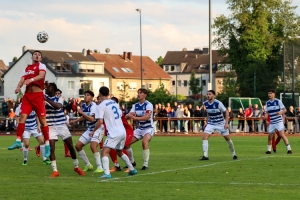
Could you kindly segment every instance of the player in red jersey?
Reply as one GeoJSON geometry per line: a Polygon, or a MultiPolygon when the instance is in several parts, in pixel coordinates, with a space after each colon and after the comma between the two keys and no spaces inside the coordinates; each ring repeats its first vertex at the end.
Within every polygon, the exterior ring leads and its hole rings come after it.
{"type": "MultiPolygon", "coordinates": [[[[123,124],[126,131],[126,139],[123,152],[125,154],[128,156],[128,154],[126,150],[124,149],[130,148],[130,144],[131,140],[133,137],[134,133],[132,127],[127,121],[124,115],[123,114],[121,118],[123,123],[123,124]]],[[[114,164],[114,167],[110,169],[110,172],[121,171],[120,165],[118,163],[116,151],[113,149],[111,149],[110,154],[111,159],[114,164]]],[[[114,102],[119,103],[118,99],[115,97],[111,97],[111,100],[116,101],[114,102]]],[[[136,166],[135,162],[131,164],[134,166],[136,166]]],[[[130,172],[126,170],[125,172],[130,172]]]]}
{"type": "Polygon", "coordinates": [[[24,72],[24,74],[21,78],[15,90],[16,95],[21,91],[21,87],[26,84],[26,89],[22,101],[22,105],[20,111],[20,116],[18,125],[17,130],[17,141],[10,147],[21,145],[21,141],[22,135],[25,129],[25,122],[28,116],[33,109],[38,117],[42,127],[42,131],[45,141],[45,157],[50,157],[49,134],[49,128],[46,121],[46,114],[44,98],[44,94],[43,92],[45,83],[46,67],[42,62],[41,64],[42,57],[42,53],[36,50],[32,52],[32,64],[27,66],[24,72]]]}

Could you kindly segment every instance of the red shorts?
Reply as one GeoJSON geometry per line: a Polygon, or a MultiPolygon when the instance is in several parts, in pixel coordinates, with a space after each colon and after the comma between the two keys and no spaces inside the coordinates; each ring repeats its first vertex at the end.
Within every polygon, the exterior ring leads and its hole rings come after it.
{"type": "Polygon", "coordinates": [[[126,129],[126,137],[125,146],[129,146],[130,144],[134,134],[132,129],[130,130],[126,129]]]}
{"type": "Polygon", "coordinates": [[[25,114],[29,115],[32,111],[33,110],[35,111],[37,116],[42,117],[42,116],[46,116],[45,102],[44,97],[44,93],[42,92],[26,92],[23,97],[22,99],[22,103],[20,111],[20,114],[25,114]]]}

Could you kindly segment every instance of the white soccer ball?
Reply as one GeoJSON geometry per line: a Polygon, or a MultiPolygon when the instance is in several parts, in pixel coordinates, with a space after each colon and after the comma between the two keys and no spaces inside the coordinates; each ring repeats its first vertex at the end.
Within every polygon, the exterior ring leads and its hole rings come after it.
{"type": "Polygon", "coordinates": [[[44,43],[48,41],[48,37],[49,38],[47,33],[44,31],[42,31],[37,34],[37,39],[40,43],[44,43]]]}

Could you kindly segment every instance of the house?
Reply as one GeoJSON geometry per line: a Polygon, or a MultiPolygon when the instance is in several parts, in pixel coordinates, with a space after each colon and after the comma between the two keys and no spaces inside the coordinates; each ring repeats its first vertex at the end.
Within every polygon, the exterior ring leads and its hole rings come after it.
{"type": "MultiPolygon", "coordinates": [[[[92,90],[97,96],[99,88],[104,85],[110,86],[110,74],[105,73],[104,64],[103,62],[99,62],[95,60],[91,60],[87,55],[87,51],[77,52],[52,51],[46,50],[40,50],[42,53],[42,62],[47,66],[47,71],[45,80],[49,82],[55,82],[60,90],[62,91],[62,96],[66,98],[73,98],[84,97],[84,90],[92,90]]],[[[31,58],[33,50],[28,50],[23,46],[23,54],[2,76],[4,80],[4,97],[8,98],[9,97],[15,99],[16,95],[14,92],[26,66],[32,62],[31,58]]],[[[22,87],[22,93],[25,89],[25,86],[22,87]]]]}
{"type": "Polygon", "coordinates": [[[106,71],[112,76],[111,83],[111,93],[118,98],[127,91],[129,97],[124,100],[128,100],[133,97],[137,97],[137,90],[140,88],[144,88],[149,89],[154,91],[158,87],[161,82],[166,89],[170,90],[170,83],[171,77],[158,65],[152,60],[147,56],[142,56],[142,85],[141,82],[141,63],[140,56],[132,55],[132,52],[123,52],[123,54],[108,54],[94,53],[90,53],[90,56],[100,62],[104,62],[104,66],[106,71]],[[129,86],[124,90],[124,83],[129,86]]]}
{"type": "MultiPolygon", "coordinates": [[[[204,48],[201,50],[200,48],[196,48],[192,51],[188,51],[185,47],[182,51],[168,51],[165,56],[161,65],[162,69],[169,74],[172,78],[171,83],[171,87],[170,91],[174,94],[181,94],[185,96],[189,96],[192,95],[189,89],[189,82],[192,70],[194,70],[197,78],[200,78],[200,87],[202,84],[202,89],[199,93],[204,95],[207,93],[209,80],[209,48],[204,48]]],[[[226,71],[231,70],[231,65],[225,62],[225,57],[218,56],[218,50],[212,50],[212,89],[220,88],[218,84],[219,84],[220,80],[216,80],[216,76],[215,75],[217,71],[226,71]]]]}
{"type": "MultiPolygon", "coordinates": [[[[8,68],[3,61],[4,60],[0,60],[0,77],[6,72],[8,68]]],[[[4,99],[4,86],[3,81],[1,78],[0,85],[0,97],[3,97],[4,99]]]]}

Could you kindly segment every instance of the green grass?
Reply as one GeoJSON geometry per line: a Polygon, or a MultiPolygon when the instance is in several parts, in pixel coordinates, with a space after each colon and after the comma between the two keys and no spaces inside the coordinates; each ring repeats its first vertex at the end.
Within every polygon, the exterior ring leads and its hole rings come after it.
{"type": "MultiPolygon", "coordinates": [[[[103,181],[97,177],[100,175],[88,171],[84,177],[78,176],[73,170],[73,164],[71,158],[64,158],[63,145],[61,141],[57,142],[57,163],[60,176],[52,179],[48,177],[52,172],[51,166],[43,165],[41,159],[36,157],[34,151],[29,152],[28,166],[22,166],[22,154],[20,150],[7,151],[7,147],[12,144],[15,138],[10,136],[0,136],[0,153],[0,199],[123,199],[206,199],[299,199],[299,167],[300,137],[289,137],[290,143],[293,149],[293,155],[287,155],[283,141],[278,145],[277,154],[265,155],[267,136],[232,136],[239,160],[233,161],[227,144],[222,137],[211,137],[209,141],[209,161],[198,161],[202,154],[202,142],[201,137],[154,137],[150,144],[151,153],[148,172],[139,170],[142,166],[141,142],[134,144],[133,148],[137,165],[138,175],[131,177],[126,177],[126,173],[122,172],[112,173],[113,179],[103,181]]],[[[96,164],[88,147],[85,149],[92,164],[96,164]]],[[[32,147],[38,143],[31,139],[32,147]]],[[[83,169],[83,163],[79,158],[80,165],[83,169]]],[[[74,143],[79,137],[74,137],[74,143]]],[[[124,165],[119,158],[122,167],[124,165]]]]}

